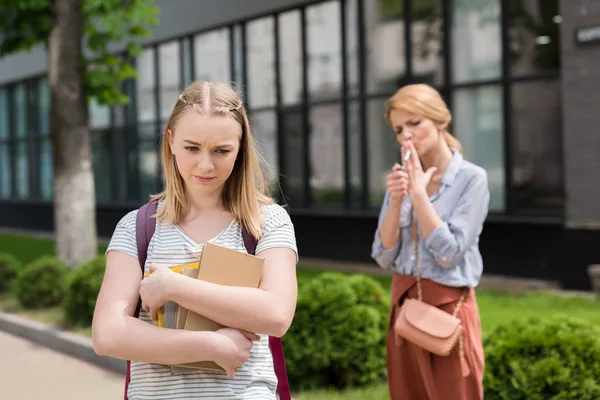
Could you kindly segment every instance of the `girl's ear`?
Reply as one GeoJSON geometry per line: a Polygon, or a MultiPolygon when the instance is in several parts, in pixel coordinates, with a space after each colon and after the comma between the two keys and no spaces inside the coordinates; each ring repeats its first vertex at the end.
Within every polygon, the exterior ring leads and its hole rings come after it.
{"type": "Polygon", "coordinates": [[[172,141],[173,137],[172,132],[170,128],[167,128],[166,134],[170,149],[172,154],[174,155],[174,151],[173,146],[174,148],[173,139],[172,141]]]}

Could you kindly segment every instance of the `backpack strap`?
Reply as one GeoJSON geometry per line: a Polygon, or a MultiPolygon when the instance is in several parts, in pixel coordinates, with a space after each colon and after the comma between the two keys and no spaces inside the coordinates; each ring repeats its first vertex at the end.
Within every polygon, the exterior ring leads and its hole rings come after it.
{"type": "MultiPolygon", "coordinates": [[[[272,336],[269,336],[269,345],[273,359],[274,368],[278,381],[278,387],[277,391],[279,395],[279,400],[291,400],[291,396],[288,379],[284,353],[281,338],[272,336]]],[[[244,224],[242,224],[242,235],[246,249],[249,254],[255,255],[258,242],[246,228],[244,224]]]]}
{"type": "MultiPolygon", "coordinates": [[[[157,202],[151,202],[145,204],[139,208],[136,218],[136,239],[138,259],[142,275],[141,279],[144,279],[145,265],[147,257],[147,251],[149,243],[154,233],[156,225],[156,221],[154,217],[157,209],[157,202]]],[[[124,400],[128,400],[128,388],[130,380],[130,375],[131,361],[127,359],[126,366],[126,376],[125,383],[124,400]]],[[[141,298],[139,298],[134,314],[134,318],[138,318],[141,306],[141,298]]]]}

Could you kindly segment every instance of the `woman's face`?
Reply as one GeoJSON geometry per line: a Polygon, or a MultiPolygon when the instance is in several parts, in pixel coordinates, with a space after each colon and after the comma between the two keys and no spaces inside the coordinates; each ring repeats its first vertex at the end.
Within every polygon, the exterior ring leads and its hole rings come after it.
{"type": "Polygon", "coordinates": [[[397,142],[401,145],[406,141],[411,141],[415,147],[419,156],[423,156],[433,149],[437,148],[440,142],[441,136],[440,131],[433,121],[416,114],[411,114],[399,109],[395,109],[391,111],[389,118],[393,129],[396,134],[397,142]]]}
{"type": "Polygon", "coordinates": [[[187,189],[191,193],[220,195],[224,185],[233,170],[240,147],[240,140],[242,132],[240,124],[230,117],[219,117],[202,115],[192,110],[186,110],[168,136],[171,151],[175,158],[178,169],[185,183],[187,189]]]}

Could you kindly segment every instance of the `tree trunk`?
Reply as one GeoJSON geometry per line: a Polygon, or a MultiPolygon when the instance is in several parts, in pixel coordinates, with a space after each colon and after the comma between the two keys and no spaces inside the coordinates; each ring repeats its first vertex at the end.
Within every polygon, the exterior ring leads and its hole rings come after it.
{"type": "Polygon", "coordinates": [[[88,113],[84,90],[83,70],[78,65],[82,50],[82,0],[52,0],[52,10],[56,23],[48,39],[48,75],[51,94],[50,115],[50,123],[54,155],[54,215],[56,239],[56,252],[59,257],[73,267],[94,257],[97,252],[94,179],[91,157],[91,141],[88,123],[88,113]]]}

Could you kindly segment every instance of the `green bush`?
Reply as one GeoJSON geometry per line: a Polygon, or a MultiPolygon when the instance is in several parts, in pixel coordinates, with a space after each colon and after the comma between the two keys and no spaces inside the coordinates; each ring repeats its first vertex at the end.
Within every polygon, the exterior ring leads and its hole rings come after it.
{"type": "Polygon", "coordinates": [[[89,326],[91,324],[94,310],[97,298],[102,282],[104,274],[106,261],[104,256],[102,255],[90,261],[83,264],[71,273],[67,279],[65,294],[65,299],[63,305],[65,320],[77,325],[89,326]]]}
{"type": "Polygon", "coordinates": [[[592,325],[568,319],[554,319],[547,321],[530,319],[501,326],[486,336],[484,342],[486,358],[486,367],[484,376],[485,400],[505,399],[516,400],[568,400],[572,399],[585,400],[600,399],[600,331],[592,325]]]}
{"type": "Polygon", "coordinates": [[[326,272],[311,280],[306,282],[300,287],[294,321],[290,329],[283,339],[287,368],[291,383],[298,389],[332,386],[337,388],[363,386],[382,381],[386,375],[386,355],[385,346],[387,327],[389,297],[378,282],[371,278],[363,275],[345,275],[338,273],[326,272]]]}
{"type": "Polygon", "coordinates": [[[65,281],[70,268],[64,263],[55,257],[49,256],[44,256],[23,267],[18,273],[14,283],[14,292],[20,304],[26,308],[41,308],[53,306],[59,304],[64,298],[65,281]]]}
{"type": "Polygon", "coordinates": [[[0,293],[5,292],[11,289],[12,284],[17,276],[21,264],[19,260],[11,254],[4,252],[0,252],[0,293]]]}

